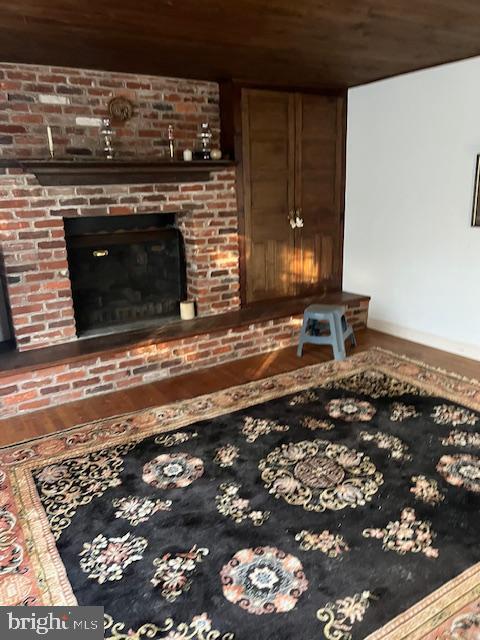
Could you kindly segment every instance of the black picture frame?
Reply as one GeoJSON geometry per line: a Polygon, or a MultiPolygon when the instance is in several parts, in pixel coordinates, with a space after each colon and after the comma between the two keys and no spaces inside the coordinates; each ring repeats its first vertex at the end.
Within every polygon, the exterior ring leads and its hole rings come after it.
{"type": "Polygon", "coordinates": [[[480,153],[476,160],[476,167],[474,188],[474,192],[472,212],[472,218],[471,223],[472,227],[480,227],[480,153]]]}

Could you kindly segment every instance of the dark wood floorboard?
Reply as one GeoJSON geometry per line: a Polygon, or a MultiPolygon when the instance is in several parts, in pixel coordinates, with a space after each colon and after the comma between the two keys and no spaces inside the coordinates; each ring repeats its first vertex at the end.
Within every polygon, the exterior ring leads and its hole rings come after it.
{"type": "MultiPolygon", "coordinates": [[[[296,348],[293,347],[225,364],[198,372],[72,403],[0,421],[0,446],[6,445],[92,421],[200,395],[229,387],[331,359],[331,349],[310,345],[305,348],[304,357],[300,360],[296,355],[296,348]]],[[[358,346],[349,353],[357,352],[376,346],[382,347],[471,378],[480,378],[480,365],[478,361],[471,360],[371,330],[357,331],[358,346]]]]}

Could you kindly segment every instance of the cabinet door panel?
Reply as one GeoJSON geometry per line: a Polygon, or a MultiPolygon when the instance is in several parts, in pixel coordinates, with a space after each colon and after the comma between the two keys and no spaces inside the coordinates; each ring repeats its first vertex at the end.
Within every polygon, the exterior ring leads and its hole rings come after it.
{"type": "Polygon", "coordinates": [[[274,171],[283,171],[285,168],[286,159],[288,156],[288,145],[286,140],[276,139],[278,140],[269,140],[255,139],[251,141],[250,157],[251,171],[255,174],[264,171],[271,174],[274,171]]]}
{"type": "MultiPolygon", "coordinates": [[[[277,178],[272,179],[267,177],[263,179],[254,181],[251,185],[251,208],[256,227],[254,231],[255,236],[259,231],[258,227],[270,223],[270,215],[265,216],[264,213],[269,212],[274,215],[279,212],[284,212],[286,204],[288,200],[288,184],[280,182],[277,178]]],[[[276,221],[279,223],[280,219],[276,221]]]]}
{"type": "Polygon", "coordinates": [[[299,292],[321,290],[323,284],[327,289],[333,287],[339,268],[339,261],[341,250],[336,234],[331,234],[327,229],[313,234],[298,232],[296,242],[296,272],[299,283],[299,292]]]}
{"type": "Polygon", "coordinates": [[[294,294],[295,274],[292,268],[294,257],[294,235],[288,223],[288,213],[294,206],[294,143],[295,123],[294,114],[295,102],[294,94],[252,90],[243,90],[242,96],[243,163],[244,177],[246,271],[246,300],[250,302],[288,296],[294,294]]]}
{"type": "Polygon", "coordinates": [[[296,232],[296,252],[297,294],[305,294],[322,288],[335,289],[341,287],[342,237],[343,231],[343,199],[342,195],[343,181],[344,129],[344,109],[343,98],[334,96],[304,95],[296,94],[296,174],[295,193],[296,207],[301,209],[304,227],[296,232]]]}

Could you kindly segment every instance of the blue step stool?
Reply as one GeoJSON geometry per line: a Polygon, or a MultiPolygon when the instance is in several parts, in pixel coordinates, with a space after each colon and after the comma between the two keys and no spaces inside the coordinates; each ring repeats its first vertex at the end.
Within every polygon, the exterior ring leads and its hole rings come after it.
{"type": "Polygon", "coordinates": [[[308,343],[332,346],[335,360],[342,360],[346,358],[345,339],[350,338],[352,346],[356,346],[356,341],[353,329],[348,323],[345,316],[345,308],[341,306],[318,304],[314,304],[307,307],[304,312],[303,322],[297,352],[297,357],[302,357],[304,344],[308,343]]]}

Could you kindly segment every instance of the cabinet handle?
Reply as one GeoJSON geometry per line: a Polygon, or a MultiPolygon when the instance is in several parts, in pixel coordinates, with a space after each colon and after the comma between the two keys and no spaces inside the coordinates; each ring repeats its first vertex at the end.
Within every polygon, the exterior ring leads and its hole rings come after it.
{"type": "Polygon", "coordinates": [[[304,224],[304,221],[302,217],[302,209],[297,209],[295,210],[291,210],[288,215],[287,218],[293,231],[298,228],[303,228],[304,224]]]}
{"type": "Polygon", "coordinates": [[[94,250],[93,252],[93,256],[96,257],[104,257],[108,256],[108,250],[106,249],[100,249],[98,250],[94,250]]]}
{"type": "Polygon", "coordinates": [[[295,224],[296,228],[303,228],[304,226],[304,221],[302,215],[302,209],[300,208],[295,211],[295,224]]]}
{"type": "Polygon", "coordinates": [[[292,229],[293,231],[296,227],[296,213],[293,209],[289,211],[287,218],[292,229]]]}

